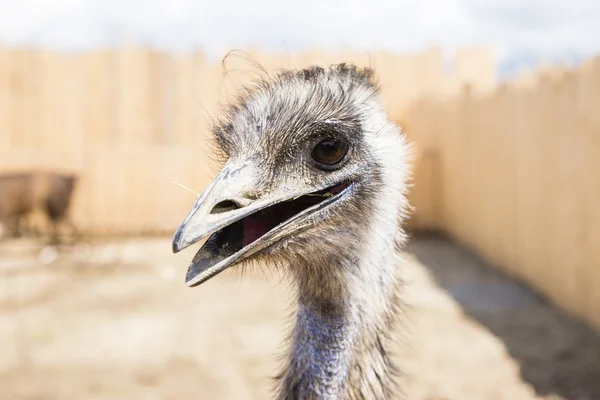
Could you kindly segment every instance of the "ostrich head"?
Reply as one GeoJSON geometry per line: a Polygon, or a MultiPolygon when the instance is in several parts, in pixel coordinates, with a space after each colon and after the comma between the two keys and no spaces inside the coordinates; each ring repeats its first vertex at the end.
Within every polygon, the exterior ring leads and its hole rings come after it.
{"type": "Polygon", "coordinates": [[[175,234],[172,248],[176,252],[210,235],[191,263],[185,281],[190,286],[198,285],[226,269],[250,259],[286,266],[305,284],[314,284],[318,290],[331,283],[345,283],[336,279],[322,280],[325,275],[335,275],[344,271],[318,270],[319,266],[333,264],[330,259],[348,259],[356,261],[372,240],[370,226],[378,222],[396,227],[404,205],[403,193],[406,186],[406,144],[397,127],[387,120],[371,70],[341,64],[328,69],[314,67],[298,71],[287,71],[262,81],[252,90],[246,91],[215,125],[213,130],[218,148],[227,160],[222,170],[199,198],[175,234]]]}
{"type": "Polygon", "coordinates": [[[254,260],[266,265],[283,267],[293,277],[298,293],[297,325],[292,338],[295,347],[290,356],[290,366],[282,376],[287,395],[297,399],[300,393],[317,395],[321,398],[337,398],[346,378],[354,376],[379,376],[379,383],[356,384],[361,395],[381,397],[386,393],[388,360],[380,337],[394,318],[398,285],[394,254],[403,237],[399,224],[406,208],[407,166],[408,146],[398,127],[387,119],[372,71],[342,64],[326,68],[315,67],[283,72],[258,82],[238,99],[212,128],[217,146],[226,161],[219,174],[199,197],[173,237],[173,250],[177,252],[208,236],[207,240],[194,257],[185,280],[190,287],[201,284],[224,270],[254,260]],[[371,360],[372,367],[358,364],[361,357],[371,360]]]}

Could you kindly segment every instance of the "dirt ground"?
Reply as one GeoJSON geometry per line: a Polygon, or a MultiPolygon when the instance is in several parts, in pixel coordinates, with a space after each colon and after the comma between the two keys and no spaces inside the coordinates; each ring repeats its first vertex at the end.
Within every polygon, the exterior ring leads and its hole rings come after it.
{"type": "MultiPolygon", "coordinates": [[[[198,288],[188,289],[182,281],[193,250],[171,255],[169,238],[115,240],[62,247],[59,252],[27,240],[0,242],[0,399],[267,399],[271,390],[271,378],[277,371],[277,360],[291,304],[285,284],[261,274],[226,272],[198,288]]],[[[552,307],[533,293],[486,266],[478,257],[444,239],[430,236],[414,238],[408,248],[408,263],[403,266],[407,283],[405,302],[410,306],[406,323],[397,347],[397,361],[406,374],[402,382],[409,400],[522,400],[545,399],[587,400],[600,399],[600,336],[552,307]]]]}

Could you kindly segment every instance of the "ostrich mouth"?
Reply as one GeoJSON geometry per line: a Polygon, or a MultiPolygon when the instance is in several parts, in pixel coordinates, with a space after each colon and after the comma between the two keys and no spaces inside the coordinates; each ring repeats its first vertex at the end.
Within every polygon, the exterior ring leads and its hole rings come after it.
{"type": "Polygon", "coordinates": [[[257,209],[241,215],[240,217],[211,235],[195,255],[188,269],[186,276],[186,284],[191,287],[199,285],[235,264],[264,250],[290,235],[307,227],[297,226],[292,228],[288,225],[307,216],[313,214],[337,201],[347,194],[352,184],[347,182],[337,184],[328,188],[272,203],[266,207],[257,209]]]}

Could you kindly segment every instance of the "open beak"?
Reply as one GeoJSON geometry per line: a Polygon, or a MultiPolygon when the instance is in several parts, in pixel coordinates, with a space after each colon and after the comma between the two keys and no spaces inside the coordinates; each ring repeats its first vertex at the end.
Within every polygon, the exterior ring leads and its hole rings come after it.
{"type": "Polygon", "coordinates": [[[242,195],[257,189],[252,186],[256,180],[250,168],[245,167],[235,169],[226,166],[201,195],[196,200],[190,212],[178,228],[173,239],[173,252],[176,253],[210,235],[208,239],[193,258],[186,275],[186,284],[193,287],[206,281],[217,274],[268,247],[301,228],[301,224],[294,224],[295,228],[290,227],[294,222],[327,206],[348,192],[351,183],[340,183],[324,188],[306,188],[289,192],[284,195],[265,195],[260,198],[251,200],[242,195]]]}

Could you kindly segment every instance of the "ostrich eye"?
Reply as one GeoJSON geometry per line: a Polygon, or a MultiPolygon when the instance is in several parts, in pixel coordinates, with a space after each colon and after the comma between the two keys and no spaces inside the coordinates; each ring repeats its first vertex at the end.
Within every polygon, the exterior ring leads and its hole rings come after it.
{"type": "Polygon", "coordinates": [[[321,167],[330,168],[341,162],[347,153],[348,149],[348,145],[344,142],[340,140],[332,138],[326,138],[315,146],[312,152],[312,157],[321,167]]]}

